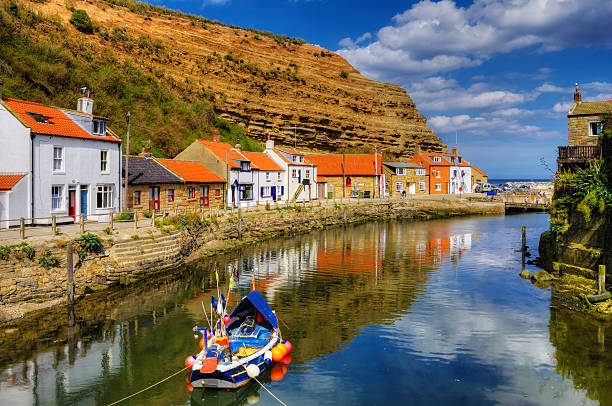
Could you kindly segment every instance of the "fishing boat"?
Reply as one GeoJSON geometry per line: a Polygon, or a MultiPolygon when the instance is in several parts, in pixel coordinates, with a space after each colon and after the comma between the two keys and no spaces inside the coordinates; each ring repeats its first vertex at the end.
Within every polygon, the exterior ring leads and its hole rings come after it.
{"type": "Polygon", "coordinates": [[[216,323],[211,320],[212,328],[194,327],[193,331],[202,334],[200,342],[201,353],[188,357],[185,361],[186,367],[191,368],[190,383],[195,388],[236,389],[246,384],[261,373],[274,361],[282,361],[291,350],[291,344],[287,341],[283,341],[276,314],[256,289],[245,296],[229,316],[225,314],[225,298],[221,295],[222,299],[218,302],[212,297],[211,309],[216,309],[218,319],[216,323]]]}

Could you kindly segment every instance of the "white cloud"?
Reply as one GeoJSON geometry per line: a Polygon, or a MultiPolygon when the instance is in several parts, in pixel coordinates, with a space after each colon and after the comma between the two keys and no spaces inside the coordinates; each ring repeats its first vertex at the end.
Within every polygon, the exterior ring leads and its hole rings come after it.
{"type": "Polygon", "coordinates": [[[553,112],[558,113],[568,113],[568,112],[571,107],[573,103],[571,102],[558,102],[552,107],[553,112]]]}
{"type": "Polygon", "coordinates": [[[370,32],[366,32],[356,39],[355,43],[360,43],[372,38],[372,34],[370,32]]]}
{"type": "Polygon", "coordinates": [[[598,0],[477,0],[469,7],[459,7],[451,0],[432,1],[422,0],[393,18],[393,24],[380,29],[377,34],[377,40],[365,46],[346,47],[337,51],[365,74],[381,79],[392,80],[399,77],[406,78],[440,73],[480,64],[494,55],[534,46],[544,52],[576,46],[610,44],[612,36],[612,25],[607,23],[612,17],[612,2],[602,2],[598,0]]]}
{"type": "Polygon", "coordinates": [[[218,5],[222,5],[226,4],[230,2],[230,0],[203,0],[202,5],[204,7],[208,5],[212,5],[214,6],[218,5]]]}
{"type": "Polygon", "coordinates": [[[542,93],[567,93],[572,94],[574,90],[573,88],[563,88],[553,85],[549,83],[545,83],[542,85],[538,86],[535,90],[542,93]]]}
{"type": "Polygon", "coordinates": [[[344,38],[339,41],[339,45],[345,48],[351,48],[355,46],[355,43],[349,37],[345,37],[347,38],[344,38]]]}

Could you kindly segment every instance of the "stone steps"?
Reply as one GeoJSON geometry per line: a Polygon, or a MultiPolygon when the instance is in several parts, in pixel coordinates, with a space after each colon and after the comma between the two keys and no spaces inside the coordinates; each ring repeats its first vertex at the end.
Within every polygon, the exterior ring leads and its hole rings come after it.
{"type": "Polygon", "coordinates": [[[159,237],[153,239],[146,237],[142,239],[132,240],[117,242],[112,250],[120,252],[122,250],[134,247],[138,247],[149,244],[152,245],[158,245],[162,244],[166,242],[176,242],[180,236],[180,232],[175,233],[159,237]]]}
{"type": "Polygon", "coordinates": [[[160,250],[177,246],[179,242],[178,239],[176,240],[158,243],[153,242],[149,242],[138,245],[133,245],[126,247],[118,247],[112,251],[112,256],[124,256],[127,254],[138,254],[142,252],[140,251],[160,250]]]}
{"type": "Polygon", "coordinates": [[[119,264],[123,268],[127,267],[136,270],[141,266],[157,262],[162,262],[174,259],[180,256],[181,251],[181,247],[179,243],[181,232],[168,235],[152,239],[127,241],[116,244],[111,251],[111,255],[119,264]]]}

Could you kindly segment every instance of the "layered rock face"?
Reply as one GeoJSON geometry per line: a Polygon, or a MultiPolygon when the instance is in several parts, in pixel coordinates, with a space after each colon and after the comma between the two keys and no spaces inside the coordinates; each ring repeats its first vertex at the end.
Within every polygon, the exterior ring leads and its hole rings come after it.
{"type": "Polygon", "coordinates": [[[57,15],[68,28],[70,35],[81,35],[83,39],[109,49],[119,61],[130,59],[138,66],[156,74],[162,80],[172,77],[176,83],[189,84],[196,96],[210,98],[219,116],[244,125],[248,136],[264,142],[269,133],[281,145],[295,145],[302,150],[334,152],[345,148],[347,152],[373,151],[375,146],[389,157],[409,157],[418,143],[426,151],[441,151],[445,146],[428,127],[425,117],[418,112],[414,103],[405,90],[398,86],[379,82],[364,77],[340,56],[310,44],[267,36],[253,31],[230,27],[183,16],[172,16],[150,10],[135,12],[124,7],[97,0],[85,3],[80,2],[74,7],[85,9],[98,29],[98,34],[88,35],[80,33],[68,23],[72,13],[64,0],[51,0],[46,3],[29,3],[32,8],[48,15],[57,15]]]}

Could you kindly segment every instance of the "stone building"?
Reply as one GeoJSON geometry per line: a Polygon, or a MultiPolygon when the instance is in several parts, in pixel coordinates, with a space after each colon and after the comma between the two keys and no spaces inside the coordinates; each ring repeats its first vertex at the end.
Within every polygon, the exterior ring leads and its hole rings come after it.
{"type": "MultiPolygon", "coordinates": [[[[588,161],[601,157],[603,153],[599,135],[602,131],[602,124],[601,115],[605,113],[612,113],[612,100],[602,101],[582,101],[582,97],[577,83],[574,95],[574,102],[568,113],[568,146],[559,146],[558,164],[560,171],[564,168],[579,167],[584,167],[588,161]]],[[[606,149],[606,153],[612,152],[606,149]]]]}
{"type": "Polygon", "coordinates": [[[480,183],[488,183],[488,175],[484,172],[475,166],[473,164],[471,173],[472,179],[471,185],[472,183],[472,189],[474,189],[477,184],[480,183]]]}
{"type": "Polygon", "coordinates": [[[429,179],[429,194],[453,194],[470,193],[472,190],[472,184],[471,165],[464,160],[462,156],[458,154],[457,149],[453,148],[452,153],[437,153],[421,152],[418,148],[416,154],[412,157],[411,162],[419,165],[425,168],[429,179]]]}
{"type": "Polygon", "coordinates": [[[354,154],[322,155],[310,154],[305,157],[317,167],[317,176],[327,183],[327,198],[359,197],[368,198],[377,198],[385,195],[385,175],[382,169],[382,160],[380,154],[354,154]]]}
{"type": "Polygon", "coordinates": [[[149,211],[169,211],[177,209],[190,209],[194,211],[210,207],[219,207],[223,202],[224,180],[197,162],[157,159],[145,154],[145,156],[129,156],[128,195],[127,208],[136,212],[149,211]]]}
{"type": "Polygon", "coordinates": [[[416,195],[414,194],[424,195],[429,194],[429,184],[428,175],[425,168],[414,163],[396,162],[383,162],[383,171],[385,175],[385,189],[388,196],[395,197],[400,197],[406,195],[416,195]]]}

